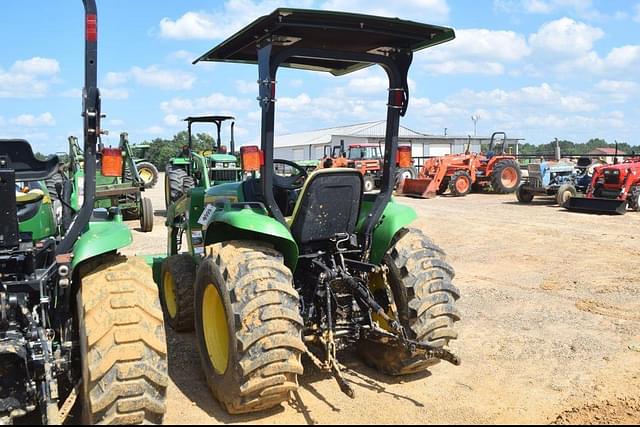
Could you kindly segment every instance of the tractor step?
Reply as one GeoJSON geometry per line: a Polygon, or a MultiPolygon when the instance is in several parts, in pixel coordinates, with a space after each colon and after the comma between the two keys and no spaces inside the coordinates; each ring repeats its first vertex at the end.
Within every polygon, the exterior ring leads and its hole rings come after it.
{"type": "Polygon", "coordinates": [[[571,211],[599,214],[623,215],[626,213],[627,207],[627,201],[623,200],[599,198],[583,198],[571,197],[564,207],[571,211]]]}

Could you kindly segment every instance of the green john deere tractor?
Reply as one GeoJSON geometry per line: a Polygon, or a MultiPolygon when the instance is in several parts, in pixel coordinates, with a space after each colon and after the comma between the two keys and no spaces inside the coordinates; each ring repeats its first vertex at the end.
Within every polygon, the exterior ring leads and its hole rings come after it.
{"type": "Polygon", "coordinates": [[[453,29],[381,17],[322,11],[279,9],[259,19],[196,60],[259,64],[259,101],[262,111],[261,147],[241,147],[242,168],[254,175],[246,181],[191,189],[167,209],[168,257],[162,265],[161,298],[167,321],[175,330],[195,329],[202,367],[213,396],[232,414],[264,410],[284,402],[298,386],[297,376],[304,374],[300,358],[305,353],[317,367],[334,376],[341,390],[352,398],[355,393],[341,373],[338,356],[343,349],[356,348],[365,363],[388,375],[404,375],[422,372],[442,360],[458,365],[459,359],[445,348],[457,335],[453,325],[461,317],[455,305],[460,293],[452,283],[454,272],[441,249],[419,229],[410,227],[417,213],[392,199],[398,146],[399,121],[408,107],[407,75],[415,51],[454,39],[453,29]],[[375,64],[382,66],[389,78],[385,155],[380,194],[364,194],[362,173],[348,168],[325,169],[311,174],[292,161],[273,159],[276,73],[280,66],[325,71],[339,76],[375,64]],[[295,171],[279,175],[276,170],[295,171]]]}
{"type": "Polygon", "coordinates": [[[0,424],[34,422],[27,416],[39,414],[43,424],[61,424],[67,420],[77,401],[80,406],[82,424],[106,424],[161,423],[166,407],[165,399],[168,382],[166,344],[163,317],[157,288],[153,282],[149,266],[142,260],[121,255],[118,251],[131,243],[132,236],[117,208],[95,208],[97,169],[103,167],[102,161],[97,161],[96,150],[100,133],[100,95],[97,86],[97,13],[95,0],[84,0],[86,35],[85,87],[83,93],[84,139],[84,183],[75,187],[65,180],[54,183],[55,196],[48,191],[45,181],[52,179],[59,170],[59,159],[54,156],[44,161],[36,159],[28,142],[20,139],[0,140],[0,263],[0,424]],[[57,221],[52,202],[54,197],[73,214],[67,225],[57,221]],[[70,206],[74,198],[79,201],[77,209],[70,206]]]}
{"type": "Polygon", "coordinates": [[[230,116],[200,116],[198,117],[189,117],[184,120],[188,125],[188,146],[184,147],[179,156],[171,159],[167,165],[165,177],[165,201],[167,207],[177,200],[191,188],[196,187],[206,189],[214,185],[230,182],[237,182],[244,178],[237,158],[234,154],[235,150],[234,134],[235,118],[230,116]],[[193,151],[192,127],[194,123],[212,123],[216,125],[217,137],[215,145],[212,149],[199,152],[193,151]],[[221,140],[221,132],[222,124],[226,121],[231,121],[229,147],[223,146],[221,140]]]}
{"type": "MultiPolygon", "coordinates": [[[[140,220],[140,230],[144,232],[151,232],[154,224],[154,213],[151,199],[141,196],[145,188],[145,184],[138,172],[128,140],[128,133],[121,133],[119,145],[117,149],[104,148],[100,143],[96,154],[106,166],[108,161],[111,168],[104,167],[96,172],[96,208],[105,208],[118,207],[125,220],[140,220]]],[[[76,185],[84,180],[84,155],[77,138],[72,136],[69,140],[69,164],[66,170],[75,188],[73,194],[80,195],[82,185],[76,185]]],[[[71,207],[77,210],[79,207],[78,196],[74,196],[71,201],[71,207]]]]}
{"type": "Polygon", "coordinates": [[[143,182],[146,190],[152,188],[158,183],[159,173],[157,168],[148,158],[148,154],[151,147],[149,144],[135,144],[130,146],[131,150],[138,174],[143,182]]]}

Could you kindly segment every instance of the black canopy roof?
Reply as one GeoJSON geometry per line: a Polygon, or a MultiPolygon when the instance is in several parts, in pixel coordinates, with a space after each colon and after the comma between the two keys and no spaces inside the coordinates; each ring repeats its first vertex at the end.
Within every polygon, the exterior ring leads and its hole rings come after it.
{"type": "MultiPolygon", "coordinates": [[[[348,13],[326,11],[280,8],[269,14],[258,19],[194,61],[194,64],[200,61],[258,63],[256,44],[267,38],[272,37],[273,55],[285,47],[290,46],[358,53],[371,53],[383,55],[390,49],[403,49],[416,51],[452,40],[456,37],[453,29],[398,19],[348,13]]],[[[332,59],[328,57],[294,57],[281,65],[288,67],[330,72],[335,75],[343,75],[373,64],[332,59]]]]}
{"type": "Polygon", "coordinates": [[[198,123],[207,123],[220,122],[228,120],[235,120],[235,117],[231,116],[197,116],[191,117],[191,116],[186,118],[183,120],[187,122],[198,123]]]}

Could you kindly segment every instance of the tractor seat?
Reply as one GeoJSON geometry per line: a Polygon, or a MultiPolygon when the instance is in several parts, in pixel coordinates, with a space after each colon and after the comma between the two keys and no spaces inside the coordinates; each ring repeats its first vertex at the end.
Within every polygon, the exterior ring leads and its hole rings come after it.
{"type": "Polygon", "coordinates": [[[49,200],[43,190],[36,188],[32,188],[29,192],[25,193],[20,191],[16,191],[16,205],[18,222],[21,223],[25,222],[36,216],[43,202],[45,203],[49,200]]]}
{"type": "Polygon", "coordinates": [[[362,175],[359,171],[352,169],[339,168],[337,169],[323,169],[312,173],[307,179],[295,206],[290,223],[290,229],[293,237],[303,251],[305,246],[315,242],[327,242],[340,234],[353,235],[359,216],[363,192],[363,180],[362,175]]]}

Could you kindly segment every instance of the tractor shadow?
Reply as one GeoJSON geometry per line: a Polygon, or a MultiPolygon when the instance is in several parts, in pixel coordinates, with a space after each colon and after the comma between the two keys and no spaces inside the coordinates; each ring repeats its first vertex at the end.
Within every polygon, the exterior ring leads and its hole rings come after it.
{"type": "MultiPolygon", "coordinates": [[[[302,416],[309,426],[323,422],[315,417],[313,408],[318,408],[318,402],[326,406],[333,412],[338,413],[342,411],[340,403],[350,398],[342,394],[336,382],[330,374],[322,372],[304,355],[302,359],[305,372],[299,379],[299,390],[293,393],[288,402],[274,408],[254,414],[240,415],[229,415],[212,396],[202,371],[194,333],[179,333],[167,328],[167,341],[169,352],[169,376],[180,392],[195,406],[201,409],[209,416],[221,423],[250,423],[282,413],[287,409],[291,409],[302,416]]],[[[409,402],[418,407],[424,407],[423,403],[411,397],[389,390],[387,386],[421,380],[431,376],[430,372],[399,378],[383,375],[361,363],[355,353],[347,352],[339,356],[345,380],[355,391],[355,399],[362,399],[362,404],[366,403],[364,392],[369,393],[384,394],[396,400],[409,402]]]]}

